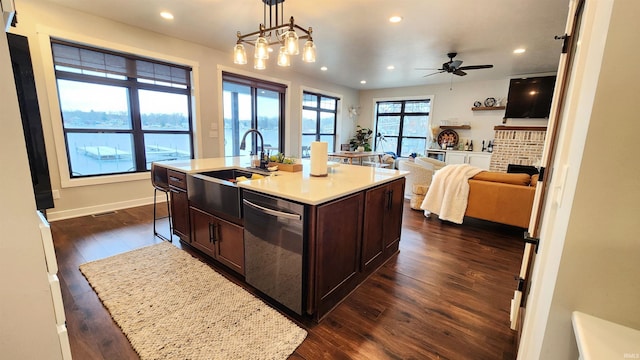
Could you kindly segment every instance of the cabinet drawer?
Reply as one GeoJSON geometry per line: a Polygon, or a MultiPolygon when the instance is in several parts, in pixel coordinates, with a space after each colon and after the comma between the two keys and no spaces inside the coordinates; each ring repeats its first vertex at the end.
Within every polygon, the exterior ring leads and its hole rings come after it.
{"type": "Polygon", "coordinates": [[[172,170],[168,170],[167,172],[169,185],[185,190],[186,190],[186,174],[184,173],[172,170]]]}

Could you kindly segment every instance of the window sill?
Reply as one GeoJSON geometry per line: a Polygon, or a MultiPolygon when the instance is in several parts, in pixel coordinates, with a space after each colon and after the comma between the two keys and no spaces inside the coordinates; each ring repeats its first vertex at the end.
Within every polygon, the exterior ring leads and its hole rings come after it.
{"type": "Polygon", "coordinates": [[[87,178],[77,178],[73,179],[69,178],[63,178],[61,182],[61,188],[70,188],[84,186],[102,185],[107,184],[116,183],[137,181],[142,180],[150,180],[150,172],[145,172],[143,173],[121,174],[116,175],[112,175],[98,176],[87,178]]]}

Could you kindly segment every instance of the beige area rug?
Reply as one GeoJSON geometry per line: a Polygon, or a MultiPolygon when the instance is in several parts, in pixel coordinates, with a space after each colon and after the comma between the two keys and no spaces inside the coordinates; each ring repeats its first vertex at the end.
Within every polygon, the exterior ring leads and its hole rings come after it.
{"type": "Polygon", "coordinates": [[[229,281],[206,264],[167,242],[158,244],[81,265],[80,270],[86,277],[113,318],[120,327],[142,359],[285,359],[297,348],[307,335],[306,331],[237,285],[229,281]]]}

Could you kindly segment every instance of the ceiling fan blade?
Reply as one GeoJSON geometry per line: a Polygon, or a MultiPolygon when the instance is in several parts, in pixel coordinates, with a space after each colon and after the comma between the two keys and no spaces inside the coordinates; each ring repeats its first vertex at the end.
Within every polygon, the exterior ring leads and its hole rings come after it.
{"type": "Polygon", "coordinates": [[[452,73],[459,76],[463,76],[467,75],[467,73],[459,69],[456,70],[452,73]]]}
{"type": "Polygon", "coordinates": [[[471,70],[480,69],[493,68],[493,65],[474,65],[470,66],[464,66],[459,68],[459,70],[471,70]]]}
{"type": "Polygon", "coordinates": [[[430,74],[425,75],[422,77],[427,77],[433,75],[442,73],[446,72],[446,70],[442,70],[442,71],[435,72],[430,74]]]}
{"type": "Polygon", "coordinates": [[[415,68],[415,70],[424,70],[439,71],[443,71],[446,69],[438,68],[415,68]]]}

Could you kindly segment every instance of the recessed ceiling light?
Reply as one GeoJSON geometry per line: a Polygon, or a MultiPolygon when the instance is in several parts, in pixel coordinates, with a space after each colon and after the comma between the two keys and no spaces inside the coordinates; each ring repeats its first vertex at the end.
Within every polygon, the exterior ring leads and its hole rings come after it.
{"type": "Polygon", "coordinates": [[[516,49],[512,52],[515,54],[520,54],[525,52],[527,50],[523,48],[519,48],[517,49],[516,49]]]}
{"type": "Polygon", "coordinates": [[[394,70],[395,68],[395,66],[394,65],[391,65],[387,66],[387,69],[390,70],[394,70]]]}
{"type": "Polygon", "coordinates": [[[325,66],[323,66],[319,69],[322,71],[326,71],[329,69],[325,66]]]}
{"type": "Polygon", "coordinates": [[[367,83],[366,80],[361,80],[360,83],[362,84],[366,84],[367,83]]]}
{"type": "Polygon", "coordinates": [[[170,20],[174,19],[174,15],[171,13],[167,11],[164,11],[160,13],[161,17],[165,19],[170,20]]]}
{"type": "Polygon", "coordinates": [[[392,23],[397,23],[401,21],[402,21],[403,18],[400,16],[393,16],[389,18],[389,21],[392,23]]]}

